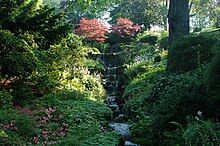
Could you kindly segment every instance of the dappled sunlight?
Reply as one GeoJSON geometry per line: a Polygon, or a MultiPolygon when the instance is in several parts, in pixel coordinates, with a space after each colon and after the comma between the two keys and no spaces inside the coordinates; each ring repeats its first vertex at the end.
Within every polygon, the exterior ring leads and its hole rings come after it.
{"type": "Polygon", "coordinates": [[[0,145],[5,146],[45,145],[84,146],[155,146],[171,145],[214,146],[220,145],[219,126],[220,114],[220,47],[220,32],[219,9],[220,3],[216,0],[197,0],[193,1],[183,0],[79,0],[0,0],[0,145]]]}

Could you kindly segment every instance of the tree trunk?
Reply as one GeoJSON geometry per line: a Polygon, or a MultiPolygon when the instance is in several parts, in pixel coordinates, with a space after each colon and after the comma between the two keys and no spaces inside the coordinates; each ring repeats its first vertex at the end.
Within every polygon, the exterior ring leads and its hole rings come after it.
{"type": "Polygon", "coordinates": [[[169,10],[168,13],[169,31],[169,38],[171,43],[181,35],[187,35],[189,32],[189,0],[170,0],[169,10]]]}
{"type": "Polygon", "coordinates": [[[168,15],[169,31],[169,41],[170,45],[169,50],[167,68],[169,70],[167,71],[172,70],[172,62],[173,64],[172,56],[175,55],[172,50],[172,43],[180,37],[180,36],[189,34],[189,0],[170,0],[168,15]],[[171,69],[170,68],[171,66],[171,69]]]}

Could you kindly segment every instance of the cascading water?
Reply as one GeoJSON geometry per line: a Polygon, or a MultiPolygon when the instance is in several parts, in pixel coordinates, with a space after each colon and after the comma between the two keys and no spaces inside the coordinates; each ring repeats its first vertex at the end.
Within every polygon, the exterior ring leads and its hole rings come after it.
{"type": "Polygon", "coordinates": [[[108,93],[108,96],[106,100],[107,105],[112,109],[113,113],[113,117],[114,117],[113,121],[109,124],[110,129],[111,128],[121,135],[123,139],[123,144],[121,144],[119,145],[126,146],[138,146],[138,145],[131,142],[130,141],[130,131],[129,129],[130,125],[126,123],[124,123],[123,118],[123,114],[120,109],[119,104],[116,98],[117,93],[119,88],[119,77],[121,73],[119,71],[122,65],[119,60],[119,56],[118,56],[120,53],[117,46],[112,46],[107,53],[103,53],[102,58],[103,61],[105,66],[105,70],[104,74],[106,89],[108,93]]]}

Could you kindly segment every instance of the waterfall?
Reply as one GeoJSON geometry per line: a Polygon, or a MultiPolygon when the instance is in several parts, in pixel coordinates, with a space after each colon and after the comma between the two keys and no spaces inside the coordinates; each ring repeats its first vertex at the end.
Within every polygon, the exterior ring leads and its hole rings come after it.
{"type": "Polygon", "coordinates": [[[107,52],[103,53],[102,58],[105,68],[104,69],[104,73],[105,87],[107,91],[108,95],[106,101],[107,104],[109,108],[111,108],[113,112],[113,117],[114,117],[113,121],[108,126],[121,135],[124,142],[125,143],[119,145],[126,146],[138,146],[138,145],[131,142],[130,141],[130,128],[129,130],[130,125],[126,123],[124,123],[123,116],[124,118],[123,114],[119,108],[119,104],[116,97],[119,90],[119,85],[120,79],[119,81],[119,76],[123,76],[120,74],[123,74],[119,71],[124,63],[119,60],[120,59],[119,57],[120,53],[118,47],[113,45],[114,46],[111,46],[107,52]]]}

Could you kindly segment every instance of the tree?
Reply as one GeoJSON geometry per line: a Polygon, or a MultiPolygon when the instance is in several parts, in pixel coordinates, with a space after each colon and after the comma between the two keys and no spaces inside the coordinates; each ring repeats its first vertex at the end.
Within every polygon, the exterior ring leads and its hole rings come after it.
{"type": "Polygon", "coordinates": [[[172,64],[173,60],[172,59],[175,54],[172,49],[172,43],[174,42],[183,35],[188,35],[189,33],[189,0],[170,0],[169,10],[168,14],[169,30],[169,42],[170,44],[168,57],[167,68],[170,72],[172,69],[172,64]]]}
{"type": "Polygon", "coordinates": [[[163,27],[166,28],[166,20],[167,10],[166,1],[162,0],[122,0],[121,2],[116,5],[115,5],[111,11],[111,15],[112,21],[111,23],[115,23],[116,22],[118,18],[122,17],[123,18],[127,18],[131,20],[135,23],[138,23],[139,25],[143,25],[147,28],[151,28],[152,25],[158,25],[163,27]]]}
{"type": "Polygon", "coordinates": [[[107,34],[109,29],[108,28],[108,27],[103,24],[97,19],[88,19],[82,18],[80,21],[80,25],[78,29],[75,30],[76,34],[81,35],[79,36],[83,36],[87,39],[90,40],[94,40],[100,42],[104,42],[106,39],[107,38],[106,35],[107,34]]]}
{"type": "Polygon", "coordinates": [[[37,93],[36,90],[42,93],[48,92],[54,88],[55,86],[54,82],[58,80],[57,72],[60,66],[57,66],[57,62],[61,62],[60,55],[65,53],[64,47],[58,51],[58,48],[54,49],[52,46],[59,43],[62,39],[68,35],[70,31],[69,26],[62,22],[63,18],[62,14],[54,12],[54,9],[50,9],[46,7],[38,7],[38,4],[36,0],[30,1],[6,0],[8,1],[0,1],[0,62],[0,77],[1,85],[0,90],[5,89],[11,89],[12,93],[17,99],[26,98],[32,99],[33,95],[37,93]]]}
{"type": "Polygon", "coordinates": [[[192,25],[193,29],[198,28],[200,29],[208,27],[219,27],[220,25],[219,20],[220,22],[220,17],[219,19],[220,13],[220,1],[216,0],[191,0],[190,3],[190,11],[191,27],[192,25]]]}
{"type": "Polygon", "coordinates": [[[180,37],[181,35],[185,35],[189,34],[189,0],[170,0],[169,10],[168,13],[169,31],[169,38],[171,44],[175,39],[176,39],[180,37]]]}
{"type": "Polygon", "coordinates": [[[69,23],[74,25],[79,23],[81,19],[82,18],[86,18],[90,19],[95,18],[99,18],[113,5],[120,0],[44,0],[44,4],[47,4],[53,7],[55,6],[58,10],[66,13],[66,18],[69,23]]]}
{"type": "Polygon", "coordinates": [[[117,21],[117,23],[113,25],[111,29],[112,29],[112,33],[114,33],[122,37],[131,36],[132,36],[138,32],[141,28],[140,26],[136,24],[136,25],[130,20],[126,18],[118,18],[117,21]]]}

